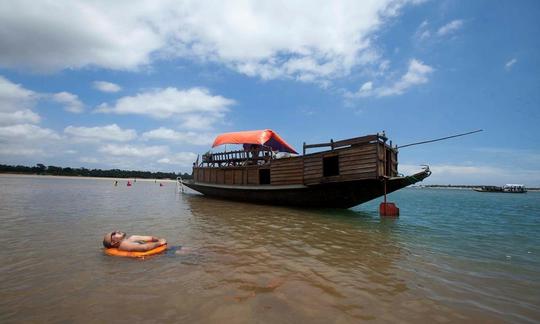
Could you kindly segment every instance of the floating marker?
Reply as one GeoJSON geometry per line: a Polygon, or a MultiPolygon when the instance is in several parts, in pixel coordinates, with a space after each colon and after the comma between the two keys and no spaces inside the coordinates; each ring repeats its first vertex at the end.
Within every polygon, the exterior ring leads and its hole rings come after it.
{"type": "Polygon", "coordinates": [[[398,217],[399,215],[399,208],[394,204],[396,203],[388,202],[382,202],[379,207],[380,216],[398,217]]]}

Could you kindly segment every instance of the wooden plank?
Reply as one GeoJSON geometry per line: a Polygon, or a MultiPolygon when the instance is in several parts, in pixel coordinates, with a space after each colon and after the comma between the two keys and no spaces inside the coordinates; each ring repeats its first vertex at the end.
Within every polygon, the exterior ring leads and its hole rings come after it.
{"type": "Polygon", "coordinates": [[[271,167],[292,166],[291,165],[297,166],[298,165],[302,165],[303,161],[302,159],[298,159],[298,160],[287,161],[281,160],[273,160],[271,164],[271,167]]]}
{"type": "Polygon", "coordinates": [[[243,174],[242,170],[234,170],[234,184],[243,184],[243,174]]]}
{"type": "Polygon", "coordinates": [[[356,157],[342,158],[339,159],[339,163],[340,165],[347,164],[356,164],[371,163],[375,163],[377,162],[377,158],[374,156],[366,156],[368,157],[364,157],[358,158],[356,157]]]}
{"type": "Polygon", "coordinates": [[[288,182],[286,181],[295,182],[301,183],[303,179],[302,177],[282,177],[280,178],[272,178],[271,181],[274,182],[279,181],[283,181],[288,182]]]}
{"type": "Polygon", "coordinates": [[[368,135],[366,136],[358,137],[349,139],[341,140],[333,142],[326,143],[312,144],[305,144],[304,147],[306,149],[310,148],[327,147],[331,147],[336,148],[350,145],[357,144],[367,143],[378,139],[378,135],[368,135]]]}
{"type": "Polygon", "coordinates": [[[271,169],[271,172],[272,174],[277,173],[302,173],[304,172],[304,168],[290,168],[286,169],[271,169]]]}
{"type": "Polygon", "coordinates": [[[276,178],[271,178],[271,181],[286,181],[288,180],[299,181],[301,182],[303,178],[304,177],[274,177],[276,178]]]}
{"type": "Polygon", "coordinates": [[[234,184],[234,171],[232,170],[224,170],[225,172],[225,184],[230,185],[234,184]]]}
{"type": "Polygon", "coordinates": [[[340,173],[340,176],[345,176],[358,174],[371,173],[376,173],[377,169],[375,167],[373,168],[360,169],[352,170],[348,170],[340,173]]]}
{"type": "Polygon", "coordinates": [[[216,183],[220,184],[224,184],[225,182],[225,170],[221,169],[218,169],[217,172],[217,179],[216,183]]]}
{"type": "Polygon", "coordinates": [[[375,169],[377,167],[377,163],[375,162],[371,162],[373,163],[354,164],[351,163],[349,164],[340,165],[340,169],[339,167],[340,172],[343,170],[350,170],[367,168],[371,168],[375,169]]]}
{"type": "Polygon", "coordinates": [[[252,184],[255,185],[259,184],[259,177],[258,168],[254,169],[248,169],[248,184],[252,184]]]}
{"type": "Polygon", "coordinates": [[[303,176],[304,174],[305,173],[301,170],[297,171],[281,172],[276,172],[272,170],[271,173],[271,175],[272,177],[277,176],[303,176]]]}
{"type": "Polygon", "coordinates": [[[346,151],[340,152],[340,157],[350,156],[359,155],[376,155],[376,148],[374,147],[364,147],[361,149],[351,149],[346,151]]]}
{"type": "Polygon", "coordinates": [[[344,181],[361,180],[366,179],[376,179],[378,178],[375,172],[365,172],[367,173],[363,173],[348,175],[343,175],[331,177],[323,178],[321,180],[322,183],[343,182],[341,181],[344,181]]]}
{"type": "Polygon", "coordinates": [[[272,181],[271,184],[274,185],[295,185],[302,184],[304,183],[300,180],[292,180],[288,181],[272,181]]]}
{"type": "Polygon", "coordinates": [[[302,170],[303,168],[303,166],[301,165],[296,165],[298,166],[283,167],[277,168],[273,168],[272,166],[271,170],[281,171],[282,170],[302,170]]]}

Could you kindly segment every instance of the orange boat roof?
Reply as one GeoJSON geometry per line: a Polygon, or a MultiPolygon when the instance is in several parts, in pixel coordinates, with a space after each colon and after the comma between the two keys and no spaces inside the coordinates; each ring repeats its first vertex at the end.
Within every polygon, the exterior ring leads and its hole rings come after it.
{"type": "Polygon", "coordinates": [[[281,152],[287,152],[297,154],[299,154],[275,132],[269,129],[259,130],[247,131],[224,133],[217,136],[212,146],[213,147],[225,144],[257,144],[271,147],[273,150],[281,152]]]}

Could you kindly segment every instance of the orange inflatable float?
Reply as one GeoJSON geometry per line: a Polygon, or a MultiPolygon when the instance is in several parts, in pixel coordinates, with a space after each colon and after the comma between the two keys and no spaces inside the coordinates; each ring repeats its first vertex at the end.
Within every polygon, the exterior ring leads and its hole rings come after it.
{"type": "Polygon", "coordinates": [[[116,248],[112,248],[104,249],[104,251],[107,255],[116,256],[126,257],[139,258],[153,255],[158,254],[166,250],[167,248],[167,244],[165,244],[158,247],[148,251],[142,252],[128,251],[120,250],[116,248]]]}

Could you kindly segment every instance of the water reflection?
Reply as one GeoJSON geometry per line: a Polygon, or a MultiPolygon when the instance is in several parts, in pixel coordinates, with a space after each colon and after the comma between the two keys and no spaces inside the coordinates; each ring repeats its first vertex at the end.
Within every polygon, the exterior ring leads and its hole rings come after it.
{"type": "Polygon", "coordinates": [[[231,299],[243,300],[267,293],[274,293],[270,298],[273,302],[284,303],[304,310],[331,307],[339,309],[354,317],[367,319],[366,312],[375,298],[382,297],[388,298],[407,291],[407,285],[395,272],[395,265],[402,257],[402,248],[396,239],[395,222],[383,222],[366,213],[343,210],[305,210],[225,201],[194,195],[186,195],[183,200],[192,212],[194,228],[207,235],[205,239],[208,252],[214,254],[216,265],[206,270],[220,278],[219,283],[227,286],[231,299]]]}
{"type": "Polygon", "coordinates": [[[539,315],[536,299],[538,288],[538,217],[538,196],[530,195],[505,202],[503,215],[497,214],[501,207],[482,194],[467,204],[468,193],[435,191],[400,191],[400,206],[404,212],[399,220],[380,219],[370,204],[354,210],[307,210],[255,205],[211,199],[198,195],[176,193],[173,185],[161,187],[151,182],[138,181],[131,187],[113,185],[110,181],[43,177],[0,177],[0,257],[0,322],[73,322],[118,320],[121,313],[124,322],[265,322],[354,323],[361,319],[374,319],[380,322],[492,322],[503,319],[512,322],[533,322],[539,315]],[[149,234],[166,238],[172,247],[167,253],[143,260],[128,260],[105,256],[102,252],[101,240],[104,233],[118,228],[133,234],[149,234]]]}

